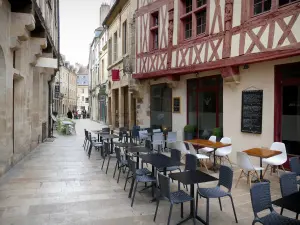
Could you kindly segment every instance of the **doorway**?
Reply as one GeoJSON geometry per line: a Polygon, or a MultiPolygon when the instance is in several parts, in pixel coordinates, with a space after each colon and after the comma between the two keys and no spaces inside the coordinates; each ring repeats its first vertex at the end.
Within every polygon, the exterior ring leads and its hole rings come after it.
{"type": "Polygon", "coordinates": [[[115,100],[114,98],[115,106],[115,127],[118,128],[119,126],[119,89],[114,89],[116,90],[112,90],[115,92],[114,96],[115,100]]]}
{"type": "Polygon", "coordinates": [[[292,64],[281,65],[275,67],[275,111],[274,140],[279,141],[285,143],[288,156],[299,156],[300,154],[300,92],[300,63],[294,63],[292,64]]]}
{"type": "Polygon", "coordinates": [[[123,89],[123,95],[124,111],[124,127],[128,128],[129,130],[129,106],[128,102],[129,102],[128,86],[125,86],[123,89]]]}
{"type": "Polygon", "coordinates": [[[208,138],[212,133],[214,128],[221,128],[222,130],[223,124],[223,80],[221,76],[211,76],[207,77],[199,78],[195,79],[191,79],[187,81],[187,107],[188,111],[187,116],[187,121],[189,125],[194,125],[196,129],[195,138],[208,138]]]}

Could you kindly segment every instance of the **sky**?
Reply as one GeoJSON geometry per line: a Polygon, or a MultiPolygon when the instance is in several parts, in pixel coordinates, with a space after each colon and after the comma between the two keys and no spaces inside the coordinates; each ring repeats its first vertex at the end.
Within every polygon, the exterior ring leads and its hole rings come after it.
{"type": "Polygon", "coordinates": [[[102,2],[110,4],[111,0],[60,0],[60,35],[61,39],[60,46],[60,53],[66,56],[66,60],[71,62],[74,66],[77,62],[83,65],[88,65],[89,50],[89,46],[93,39],[94,35],[94,30],[99,27],[100,19],[99,10],[102,2]]]}

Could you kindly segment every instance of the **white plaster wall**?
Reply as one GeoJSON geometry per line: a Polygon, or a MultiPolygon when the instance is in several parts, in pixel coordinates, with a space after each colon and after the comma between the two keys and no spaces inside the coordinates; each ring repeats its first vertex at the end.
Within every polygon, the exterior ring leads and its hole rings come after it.
{"type": "MultiPolygon", "coordinates": [[[[251,64],[248,70],[244,70],[240,67],[241,79],[241,84],[232,86],[224,85],[223,94],[223,118],[224,136],[232,137],[232,145],[233,151],[230,157],[236,163],[236,152],[255,147],[268,147],[272,145],[274,134],[274,66],[277,65],[300,61],[300,57],[292,57],[294,58],[272,61],[263,63],[251,64]],[[262,134],[257,134],[241,133],[241,105],[242,91],[252,86],[263,90],[263,111],[262,134]]],[[[258,164],[258,159],[256,159],[256,160],[258,164]]]]}
{"type": "Polygon", "coordinates": [[[233,8],[233,16],[232,27],[235,27],[240,25],[241,23],[241,15],[242,1],[240,0],[236,0],[238,1],[234,1],[233,8]]]}
{"type": "Polygon", "coordinates": [[[178,30],[179,14],[178,1],[180,0],[174,0],[174,12],[173,16],[174,14],[173,27],[173,45],[177,45],[178,43],[178,30]]]}
{"type": "MultiPolygon", "coordinates": [[[[209,4],[210,4],[209,23],[210,24],[209,29],[212,30],[212,25],[215,12],[216,6],[215,1],[213,0],[211,0],[209,4]]],[[[222,21],[222,26],[224,30],[224,12],[225,4],[225,0],[220,0],[221,15],[222,21]]],[[[213,34],[214,33],[219,33],[220,31],[219,26],[219,22],[217,18],[216,20],[214,30],[213,34]]],[[[210,32],[211,34],[211,31],[210,32]]]]}

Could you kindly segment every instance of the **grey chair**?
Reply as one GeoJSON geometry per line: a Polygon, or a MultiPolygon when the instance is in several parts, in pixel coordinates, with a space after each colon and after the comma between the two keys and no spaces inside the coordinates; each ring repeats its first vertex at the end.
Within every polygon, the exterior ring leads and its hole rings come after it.
{"type": "MultiPolygon", "coordinates": [[[[193,171],[197,170],[197,166],[198,160],[197,156],[196,156],[192,154],[187,154],[185,155],[186,159],[185,162],[185,166],[184,171],[193,171]]],[[[188,192],[188,187],[186,184],[186,189],[188,192]]],[[[197,185],[199,188],[198,184],[197,185]]]]}
{"type": "Polygon", "coordinates": [[[103,147],[103,144],[99,142],[97,142],[94,140],[93,140],[90,132],[88,132],[88,140],[87,144],[88,148],[87,146],[88,152],[88,157],[90,158],[92,150],[93,147],[99,151],[99,149],[103,147]]]}
{"type": "Polygon", "coordinates": [[[224,197],[228,196],[230,198],[235,218],[236,223],[239,223],[238,222],[232,196],[231,193],[232,184],[233,180],[233,170],[227,166],[222,165],[220,168],[219,181],[216,187],[210,188],[198,188],[198,192],[196,200],[196,211],[197,213],[198,205],[198,195],[201,197],[206,198],[207,202],[206,211],[206,223],[209,224],[209,200],[214,198],[218,198],[220,207],[221,212],[222,211],[222,207],[221,198],[224,197]],[[221,190],[221,186],[225,187],[228,191],[221,190]]]}
{"type": "MultiPolygon", "coordinates": [[[[192,200],[192,204],[195,204],[194,199],[193,197],[192,197],[182,190],[181,190],[174,192],[170,192],[170,178],[167,177],[159,173],[158,174],[158,181],[160,189],[161,190],[157,190],[157,204],[155,213],[154,218],[154,222],[156,219],[156,217],[160,201],[160,198],[164,198],[170,201],[170,208],[167,225],[171,224],[170,223],[172,213],[173,205],[176,204],[181,204],[187,202],[191,202],[192,200]]],[[[195,224],[195,216],[194,214],[193,220],[193,224],[195,224]]]]}
{"type": "MultiPolygon", "coordinates": [[[[300,177],[300,158],[298,157],[291,157],[290,160],[290,167],[292,172],[296,173],[297,177],[300,177]]],[[[297,181],[298,185],[300,185],[300,180],[297,181]]]]}
{"type": "Polygon", "coordinates": [[[107,174],[111,158],[115,158],[116,156],[113,154],[111,154],[110,149],[110,144],[108,142],[104,142],[104,148],[103,161],[101,169],[102,170],[107,157],[108,157],[108,160],[106,168],[106,174],[107,174]]]}
{"type": "MultiPolygon", "coordinates": [[[[280,185],[282,197],[284,197],[295,193],[298,192],[297,183],[297,177],[296,173],[285,173],[280,176],[280,185]]],[[[282,216],[283,210],[285,208],[281,208],[280,216],[281,214],[282,216]]],[[[298,214],[299,216],[298,212],[296,215],[296,219],[298,219],[298,214]]]]}
{"type": "MultiPolygon", "coordinates": [[[[181,159],[181,151],[176,149],[171,149],[171,158],[172,160],[180,163],[181,159]]],[[[168,172],[170,172],[178,170],[181,172],[181,170],[180,166],[173,166],[171,167],[167,167],[166,170],[168,172]]],[[[163,169],[159,169],[159,172],[163,172],[164,171],[163,169]]]]}
{"type": "Polygon", "coordinates": [[[300,221],[282,216],[277,213],[272,206],[270,190],[270,183],[268,182],[262,182],[264,183],[259,183],[253,184],[252,189],[251,187],[250,191],[252,206],[254,214],[254,219],[252,223],[252,225],[258,223],[266,225],[287,225],[300,224],[300,221]],[[270,213],[260,218],[257,214],[263,211],[270,209],[270,213]]]}
{"type": "Polygon", "coordinates": [[[119,171],[118,176],[117,183],[119,183],[120,173],[121,173],[121,169],[124,168],[126,169],[128,167],[128,163],[127,160],[122,159],[121,155],[121,151],[120,148],[116,147],[115,146],[115,151],[117,160],[116,163],[114,171],[114,173],[113,177],[115,177],[116,170],[118,169],[119,171]]]}
{"type": "Polygon", "coordinates": [[[136,162],[135,162],[129,158],[128,161],[129,167],[133,174],[132,178],[132,182],[134,182],[134,189],[132,190],[130,191],[129,196],[130,196],[132,191],[133,191],[132,201],[131,204],[131,208],[133,205],[137,188],[139,182],[140,183],[156,183],[156,178],[148,175],[138,175],[136,172],[136,162]]]}

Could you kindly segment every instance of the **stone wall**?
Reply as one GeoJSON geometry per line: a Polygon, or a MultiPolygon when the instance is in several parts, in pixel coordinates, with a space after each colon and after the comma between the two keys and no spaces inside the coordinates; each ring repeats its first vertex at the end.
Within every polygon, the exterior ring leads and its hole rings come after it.
{"type": "Polygon", "coordinates": [[[36,67],[36,63],[39,57],[53,58],[52,53],[43,54],[43,49],[47,48],[47,43],[46,38],[31,37],[31,33],[35,28],[35,20],[33,15],[28,13],[19,13],[10,11],[11,6],[7,0],[4,0],[0,6],[0,106],[0,176],[29,152],[41,141],[41,129],[43,121],[48,123],[49,91],[48,82],[52,74],[54,74],[54,69],[43,67],[36,67]]]}

